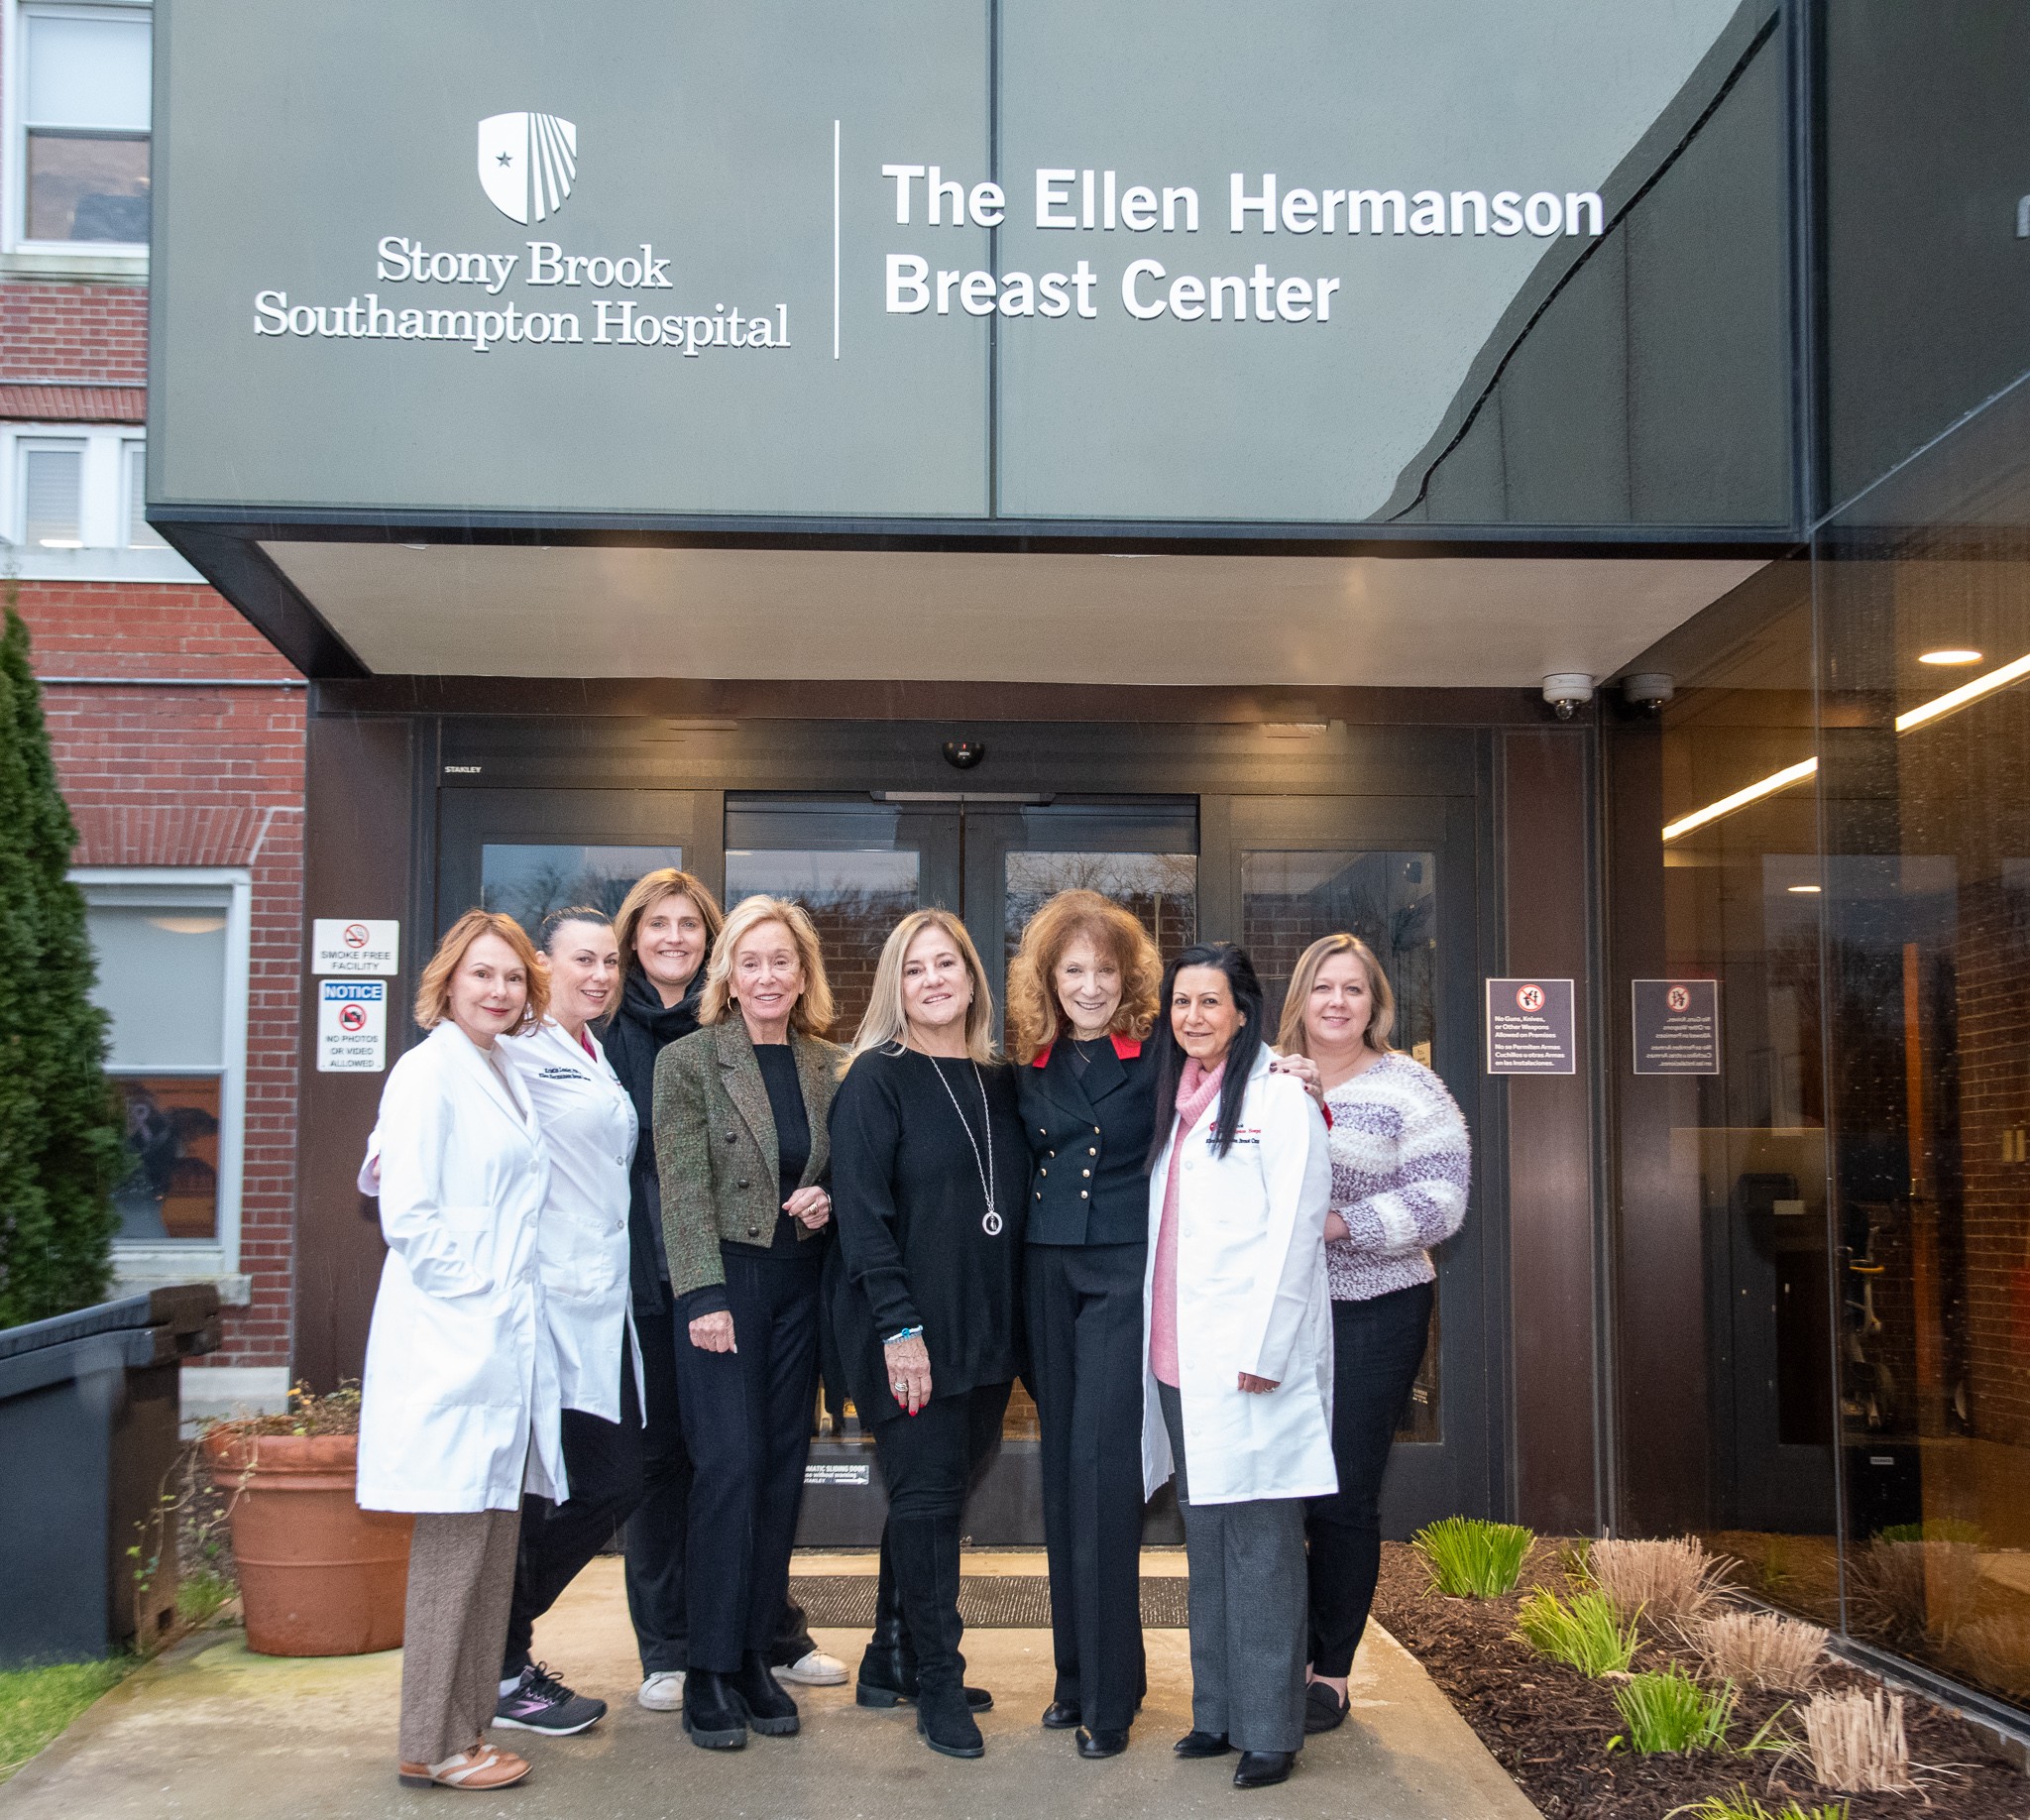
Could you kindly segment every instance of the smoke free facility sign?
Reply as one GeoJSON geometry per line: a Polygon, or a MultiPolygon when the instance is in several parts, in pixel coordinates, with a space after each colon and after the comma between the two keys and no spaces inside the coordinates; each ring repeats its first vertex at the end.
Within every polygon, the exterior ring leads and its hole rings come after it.
{"type": "Polygon", "coordinates": [[[1568,978],[1489,978],[1486,983],[1487,1073],[1497,1076],[1533,1075],[1571,1075],[1576,1073],[1574,982],[1568,978]]]}

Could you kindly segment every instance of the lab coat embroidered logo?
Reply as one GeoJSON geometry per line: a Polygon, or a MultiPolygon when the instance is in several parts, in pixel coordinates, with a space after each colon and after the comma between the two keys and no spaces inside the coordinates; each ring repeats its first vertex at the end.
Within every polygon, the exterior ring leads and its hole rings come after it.
{"type": "Polygon", "coordinates": [[[576,166],[576,126],[560,117],[541,112],[512,112],[487,117],[478,123],[477,167],[483,190],[501,212],[520,225],[544,220],[559,209],[572,190],[576,166]]]}

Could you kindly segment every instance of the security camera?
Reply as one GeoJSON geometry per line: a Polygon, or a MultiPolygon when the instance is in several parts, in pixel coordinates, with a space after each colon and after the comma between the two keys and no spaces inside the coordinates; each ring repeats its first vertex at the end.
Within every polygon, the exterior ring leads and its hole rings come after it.
{"type": "Polygon", "coordinates": [[[964,739],[946,741],[943,747],[943,755],[947,763],[958,769],[968,770],[978,765],[984,758],[986,749],[983,741],[964,739]]]}
{"type": "Polygon", "coordinates": [[[1643,672],[1630,675],[1624,678],[1621,685],[1624,696],[1630,706],[1655,713],[1674,697],[1674,678],[1666,673],[1643,672]]]}
{"type": "Polygon", "coordinates": [[[1542,697],[1562,722],[1573,719],[1578,709],[1592,701],[1595,691],[1594,678],[1587,673],[1555,673],[1543,677],[1542,697]]]}

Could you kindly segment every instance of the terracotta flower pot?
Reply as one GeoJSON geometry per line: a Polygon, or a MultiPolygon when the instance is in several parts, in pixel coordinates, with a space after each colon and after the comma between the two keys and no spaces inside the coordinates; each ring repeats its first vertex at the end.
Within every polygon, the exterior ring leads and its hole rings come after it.
{"type": "Polygon", "coordinates": [[[250,1650],[287,1656],[354,1654],[394,1649],[402,1643],[406,1580],[412,1520],[409,1515],[363,1511],[355,1503],[357,1435],[246,1435],[227,1426],[210,1433],[204,1442],[215,1486],[231,1494],[230,1525],[250,1650]]]}

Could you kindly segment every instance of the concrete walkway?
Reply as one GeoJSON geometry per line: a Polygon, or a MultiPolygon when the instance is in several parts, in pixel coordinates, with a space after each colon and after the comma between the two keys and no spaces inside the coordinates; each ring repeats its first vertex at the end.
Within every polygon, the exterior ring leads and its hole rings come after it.
{"type": "MultiPolygon", "coordinates": [[[[929,1753],[915,1736],[912,1712],[856,1709],[850,1688],[796,1689],[805,1724],[795,1740],[753,1738],[742,1753],[707,1753],[688,1744],[675,1717],[641,1710],[618,1560],[597,1561],[538,1631],[537,1652],[614,1711],[594,1732],[564,1741],[496,1733],[536,1764],[527,1783],[493,1796],[401,1789],[394,1774],[399,1652],[359,1658],[282,1659],[250,1655],[236,1632],[193,1639],[125,1682],[0,1791],[0,1820],[402,1820],[409,1816],[581,1820],[1096,1820],[1243,1813],[1293,1820],[1530,1820],[1537,1815],[1412,1659],[1388,1637],[1372,1630],[1356,1666],[1349,1722],[1308,1746],[1290,1784],[1251,1795],[1231,1788],[1231,1761],[1183,1764],[1168,1746],[1188,1727],[1187,1636],[1182,1631],[1149,1632],[1151,1689],[1129,1753],[1101,1763],[1077,1760],[1069,1734],[1045,1733],[1036,1722],[1052,1691],[1049,1635],[1037,1631],[979,1630],[967,1635],[968,1679],[995,1692],[984,1760],[959,1763],[929,1753]]],[[[1042,1572],[1040,1556],[970,1558],[967,1571],[1042,1572]]],[[[822,1645],[851,1662],[864,1639],[853,1633],[819,1632],[822,1645]]],[[[865,1570],[866,1557],[799,1559],[802,1571],[865,1570]]],[[[1151,1555],[1151,1571],[1172,1569],[1172,1560],[1151,1555]]]]}

